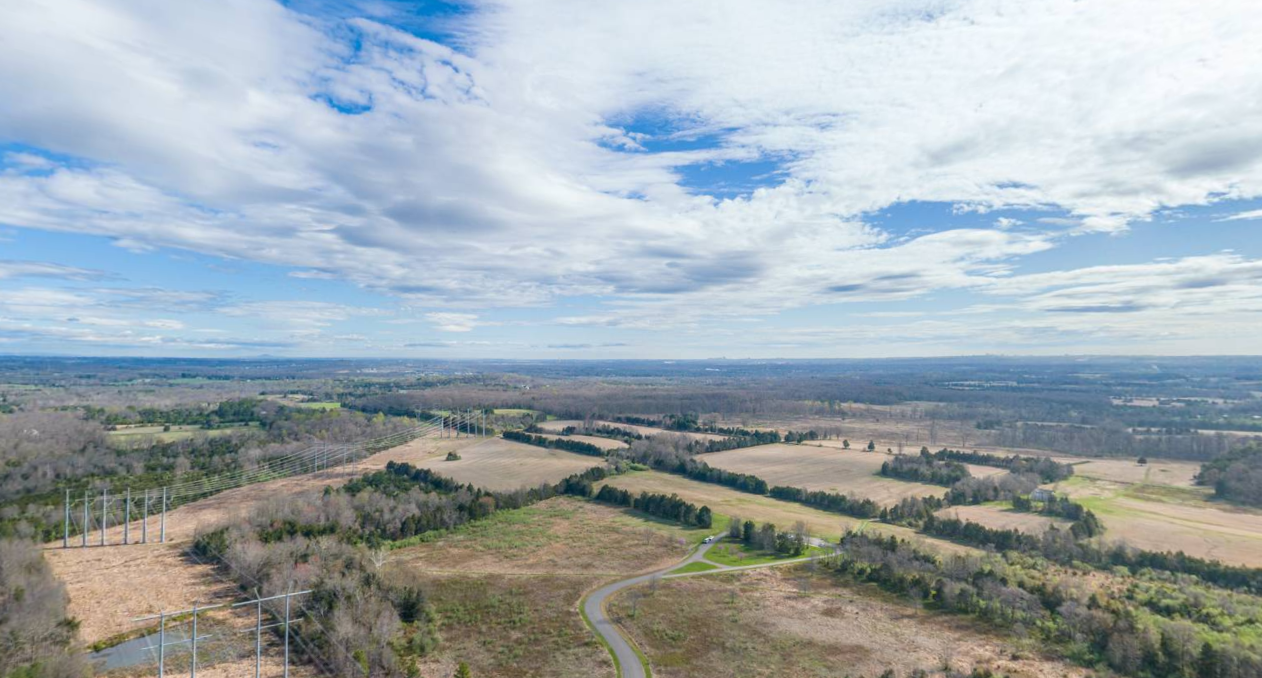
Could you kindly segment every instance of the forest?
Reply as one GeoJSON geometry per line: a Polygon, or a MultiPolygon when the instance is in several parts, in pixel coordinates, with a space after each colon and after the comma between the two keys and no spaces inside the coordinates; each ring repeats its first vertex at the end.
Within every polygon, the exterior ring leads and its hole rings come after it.
{"type": "Polygon", "coordinates": [[[1197,484],[1214,488],[1215,496],[1224,500],[1251,506],[1262,507],[1262,446],[1251,446],[1226,453],[1203,465],[1197,477],[1197,484]]]}

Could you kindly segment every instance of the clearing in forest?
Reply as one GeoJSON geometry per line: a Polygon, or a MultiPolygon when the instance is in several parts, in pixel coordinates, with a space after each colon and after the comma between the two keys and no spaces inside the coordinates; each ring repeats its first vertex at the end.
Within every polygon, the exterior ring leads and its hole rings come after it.
{"type": "Polygon", "coordinates": [[[955,518],[980,524],[995,529],[1013,529],[1035,535],[1040,535],[1053,525],[1066,530],[1073,522],[1062,518],[1046,516],[1037,513],[1017,511],[1009,507],[991,504],[976,505],[954,506],[939,511],[936,515],[945,518],[955,518]]]}
{"type": "Polygon", "coordinates": [[[463,448],[458,452],[462,459],[447,461],[444,455],[436,455],[413,464],[431,469],[448,478],[489,490],[512,490],[524,487],[533,487],[545,483],[555,483],[568,476],[604,464],[603,459],[556,449],[551,449],[500,439],[488,439],[463,448]]]}
{"type": "Polygon", "coordinates": [[[628,447],[627,443],[618,440],[596,436],[578,435],[561,436],[556,434],[537,434],[549,439],[557,439],[572,440],[586,443],[594,445],[604,450],[623,449],[628,447]]]}
{"type": "Polygon", "coordinates": [[[1195,477],[1201,468],[1198,462],[1157,459],[1152,459],[1146,464],[1139,464],[1134,457],[1118,458],[1094,458],[1057,455],[1052,458],[1057,462],[1070,464],[1074,466],[1075,475],[1090,478],[1128,484],[1136,484],[1143,483],[1176,487],[1193,487],[1195,477]]]}
{"type": "MultiPolygon", "coordinates": [[[[606,421],[596,421],[595,426],[602,425],[634,432],[645,437],[663,434],[678,435],[687,437],[694,440],[716,440],[728,438],[725,435],[707,433],[671,431],[659,428],[606,421]]],[[[538,424],[539,429],[550,432],[559,432],[568,427],[573,426],[581,429],[585,423],[580,420],[555,420],[538,424]]]]}
{"type": "MultiPolygon", "coordinates": [[[[872,500],[883,505],[892,505],[907,497],[940,496],[947,492],[944,487],[878,476],[881,465],[892,457],[884,453],[848,450],[809,444],[775,444],[752,447],[702,455],[699,459],[716,468],[753,475],[763,479],[773,486],[778,485],[839,493],[872,500]]],[[[973,469],[984,469],[989,467],[969,467],[973,469]]],[[[987,471],[1002,472],[999,468],[987,471]]]]}

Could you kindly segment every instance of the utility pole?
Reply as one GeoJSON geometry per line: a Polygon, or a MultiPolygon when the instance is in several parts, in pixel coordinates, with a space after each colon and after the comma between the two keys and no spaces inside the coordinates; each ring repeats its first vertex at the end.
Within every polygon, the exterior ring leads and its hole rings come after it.
{"type": "Polygon", "coordinates": [[[168,491],[165,486],[163,489],[160,524],[160,542],[165,544],[165,531],[168,491]]]}
{"type": "Polygon", "coordinates": [[[256,669],[255,678],[261,678],[261,649],[262,615],[262,599],[261,594],[256,589],[257,605],[256,628],[256,669]]]}
{"type": "Polygon", "coordinates": [[[68,548],[70,516],[70,491],[68,488],[65,492],[64,513],[63,547],[64,548],[68,548]]]}
{"type": "Polygon", "coordinates": [[[130,544],[129,537],[130,518],[131,504],[131,492],[129,487],[126,490],[124,525],[123,544],[126,545],[130,544]]]}
{"type": "Polygon", "coordinates": [[[145,491],[142,524],[142,543],[147,545],[147,529],[149,506],[150,502],[149,491],[147,488],[145,491]]]}
{"type": "Polygon", "coordinates": [[[108,499],[108,490],[103,488],[102,491],[102,501],[100,543],[101,546],[106,546],[107,513],[108,499]]]}
{"type": "Polygon", "coordinates": [[[287,586],[287,590],[285,598],[284,641],[284,678],[288,678],[289,674],[290,631],[291,611],[292,581],[287,586]]]}
{"type": "Polygon", "coordinates": [[[198,612],[197,603],[195,602],[192,609],[192,620],[191,661],[190,678],[195,678],[196,674],[197,661],[198,619],[198,612]]]}
{"type": "Polygon", "coordinates": [[[159,661],[159,678],[164,678],[165,645],[165,613],[160,611],[159,618],[159,645],[158,649],[159,661]]]}
{"type": "Polygon", "coordinates": [[[84,522],[82,534],[82,546],[87,547],[88,534],[90,521],[89,493],[85,489],[84,498],[84,522]]]}

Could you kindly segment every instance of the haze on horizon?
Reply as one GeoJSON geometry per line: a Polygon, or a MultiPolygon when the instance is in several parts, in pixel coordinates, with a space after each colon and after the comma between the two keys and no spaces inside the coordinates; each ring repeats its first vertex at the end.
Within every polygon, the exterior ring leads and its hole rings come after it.
{"type": "Polygon", "coordinates": [[[0,354],[510,358],[878,357],[1001,354],[1256,354],[1262,321],[1262,15],[1251,2],[920,0],[836,3],[515,1],[441,2],[15,0],[0,8],[0,354]]]}

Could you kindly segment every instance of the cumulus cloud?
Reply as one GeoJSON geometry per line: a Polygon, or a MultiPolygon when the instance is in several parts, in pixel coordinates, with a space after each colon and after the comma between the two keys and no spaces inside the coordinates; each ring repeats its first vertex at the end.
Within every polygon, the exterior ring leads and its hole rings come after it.
{"type": "MultiPolygon", "coordinates": [[[[1117,295],[1015,277],[1019,261],[1078,233],[1124,231],[1164,208],[1262,196],[1262,119],[1250,106],[1262,96],[1262,55],[1254,46],[1262,18],[1247,2],[1026,2],[995,0],[800,3],[534,0],[477,1],[451,25],[459,50],[390,27],[390,15],[309,18],[279,3],[245,0],[209,4],[64,0],[48,3],[10,3],[0,10],[0,135],[39,150],[8,154],[0,168],[0,224],[103,235],[134,251],[170,247],[291,267],[296,278],[336,278],[435,309],[544,305],[570,296],[600,296],[608,307],[558,322],[626,328],[687,325],[704,316],[741,320],[809,305],[913,299],[951,290],[1031,289],[1029,307],[1061,315],[1143,311],[1189,293],[1117,295]],[[953,203],[968,212],[1030,207],[1059,214],[1027,224],[1001,216],[985,229],[926,222],[913,238],[874,226],[874,213],[912,201],[953,203]],[[743,167],[758,180],[708,186],[691,181],[698,170],[739,172],[743,167]]],[[[328,303],[231,305],[219,312],[316,331],[361,313],[328,303]]],[[[425,316],[441,332],[471,332],[487,315],[442,310],[425,316]]]]}

